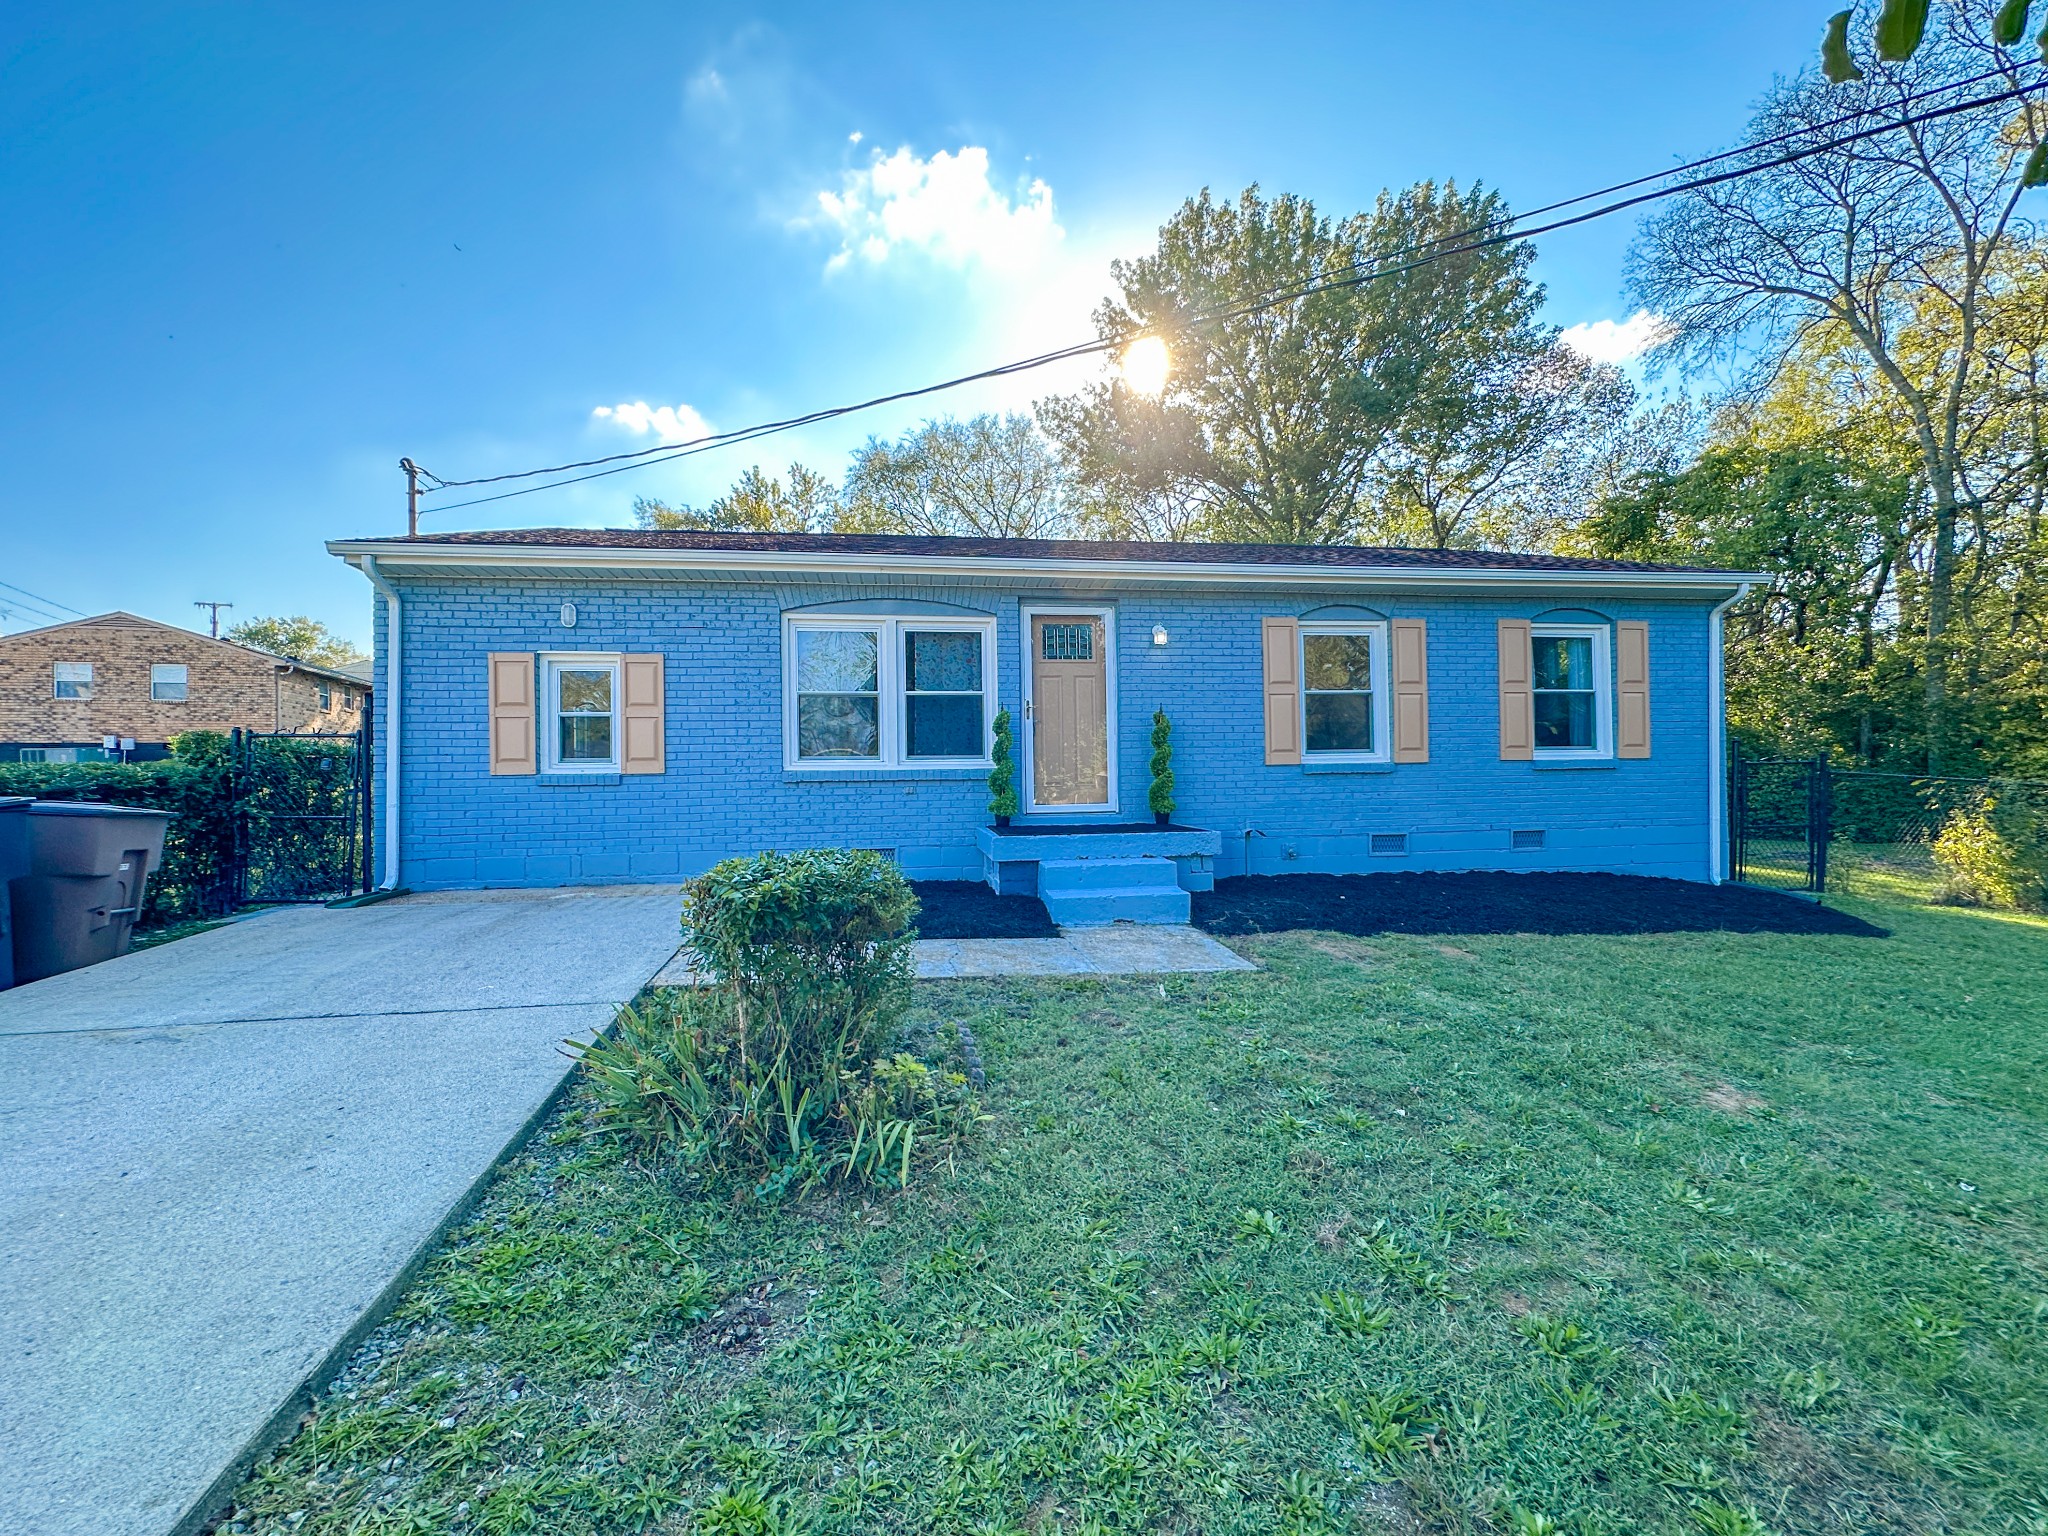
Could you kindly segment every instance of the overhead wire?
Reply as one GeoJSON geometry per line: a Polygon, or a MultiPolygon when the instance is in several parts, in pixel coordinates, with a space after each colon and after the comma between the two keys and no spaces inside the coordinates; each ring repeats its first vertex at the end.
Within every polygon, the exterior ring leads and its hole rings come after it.
{"type": "Polygon", "coordinates": [[[87,616],[81,611],[5,581],[0,581],[0,587],[17,594],[20,599],[28,599],[27,605],[17,601],[12,606],[17,609],[27,607],[31,613],[38,612],[52,622],[63,622],[58,610],[81,617],[87,616]]]}
{"type": "MultiPolygon", "coordinates": [[[[1661,181],[1870,117],[1870,108],[1800,128],[1512,216],[1443,235],[1409,248],[1415,259],[1386,266],[1405,252],[1394,252],[1332,269],[1310,283],[1257,295],[1232,307],[1188,317],[1165,329],[1168,335],[1179,335],[1295,302],[1303,298],[1399,276],[1450,258],[1569,228],[1655,201],[1720,185],[1885,134],[2031,95],[2048,83],[2038,80],[1996,93],[1898,117],[1758,162],[1673,183],[1564,218],[1532,226],[1527,221],[1604,196],[1661,181]]],[[[593,472],[422,510],[440,513],[568,486],[789,431],[800,427],[1108,351],[1127,344],[1131,337],[1119,336],[1089,340],[956,377],[847,404],[655,447],[562,465],[465,480],[446,480],[426,472],[437,490],[499,483],[588,468],[593,472]]],[[[1924,100],[1993,78],[2011,78],[2010,70],[1996,69],[1911,94],[1891,106],[1924,100]]]]}

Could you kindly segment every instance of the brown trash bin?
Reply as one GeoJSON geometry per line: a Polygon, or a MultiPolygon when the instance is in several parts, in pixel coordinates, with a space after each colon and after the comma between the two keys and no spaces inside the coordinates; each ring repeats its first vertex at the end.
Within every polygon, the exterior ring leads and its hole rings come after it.
{"type": "Polygon", "coordinates": [[[88,802],[34,801],[28,809],[28,871],[10,882],[14,932],[13,954],[16,983],[24,983],[112,958],[127,951],[150,872],[160,863],[169,812],[88,802]]]}
{"type": "Polygon", "coordinates": [[[14,980],[10,887],[12,881],[28,871],[28,808],[32,802],[28,797],[0,796],[0,991],[10,987],[14,980]]]}

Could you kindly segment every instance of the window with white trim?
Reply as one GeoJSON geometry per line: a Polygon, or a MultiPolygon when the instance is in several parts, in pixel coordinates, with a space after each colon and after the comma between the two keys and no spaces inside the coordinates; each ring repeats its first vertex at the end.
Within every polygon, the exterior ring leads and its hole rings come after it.
{"type": "Polygon", "coordinates": [[[333,706],[331,685],[324,681],[317,683],[317,705],[322,712],[331,711],[333,706]]]}
{"type": "Polygon", "coordinates": [[[894,767],[987,765],[993,710],[993,620],[835,617],[785,620],[785,763],[791,767],[857,770],[894,767]]]}
{"type": "Polygon", "coordinates": [[[541,657],[543,716],[541,734],[545,772],[619,772],[619,742],[620,656],[567,652],[541,657]]]}
{"type": "Polygon", "coordinates": [[[1611,658],[1606,625],[1535,625],[1531,629],[1532,660],[1531,673],[1535,755],[1540,758],[1597,758],[1611,755],[1611,658]]]}
{"type": "Polygon", "coordinates": [[[151,700],[157,702],[185,702],[188,696],[188,667],[184,664],[152,664],[150,670],[151,700]]]}
{"type": "Polygon", "coordinates": [[[89,700],[93,698],[93,664],[84,662],[55,662],[53,673],[54,699],[89,700]]]}
{"type": "Polygon", "coordinates": [[[1390,691],[1387,675],[1387,625],[1378,622],[1306,623],[1300,624],[1303,759],[1326,761],[1387,761],[1390,756],[1390,691]]]}

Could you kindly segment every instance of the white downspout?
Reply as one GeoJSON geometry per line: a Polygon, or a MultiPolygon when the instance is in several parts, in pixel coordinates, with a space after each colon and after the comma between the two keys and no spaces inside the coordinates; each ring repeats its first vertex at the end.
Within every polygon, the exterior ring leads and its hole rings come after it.
{"type": "Polygon", "coordinates": [[[378,889],[394,890],[399,882],[400,737],[401,733],[400,682],[402,671],[402,604],[398,593],[384,577],[374,555],[362,555],[360,568],[388,605],[385,695],[386,699],[386,729],[383,745],[385,770],[382,852],[383,877],[378,889]]]}
{"type": "Polygon", "coordinates": [[[1744,582],[1731,596],[1711,609],[1708,630],[1708,727],[1709,731],[1708,816],[1708,868],[1710,883],[1722,884],[1727,876],[1727,854],[1724,822],[1726,794],[1725,731],[1725,676],[1723,638],[1723,620],[1726,612],[1746,596],[1752,585],[1744,582]]]}

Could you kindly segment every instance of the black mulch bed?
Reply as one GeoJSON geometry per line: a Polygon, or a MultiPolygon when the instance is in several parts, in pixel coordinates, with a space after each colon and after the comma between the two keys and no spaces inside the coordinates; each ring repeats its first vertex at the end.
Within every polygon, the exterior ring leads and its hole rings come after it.
{"type": "Polygon", "coordinates": [[[1390,873],[1367,875],[1308,874],[1227,878],[1192,898],[1192,923],[1213,934],[1235,935],[1292,930],[1321,930],[1352,934],[1619,934],[1724,931],[1885,937],[1886,931],[1846,913],[1794,896],[1737,885],[1715,886],[1671,879],[1596,873],[1390,873]]]}
{"type": "Polygon", "coordinates": [[[911,885],[921,904],[914,926],[920,939],[1026,938],[1058,937],[1058,929],[1051,921],[1042,903],[1034,896],[998,895],[982,882],[918,881],[911,885]]]}

